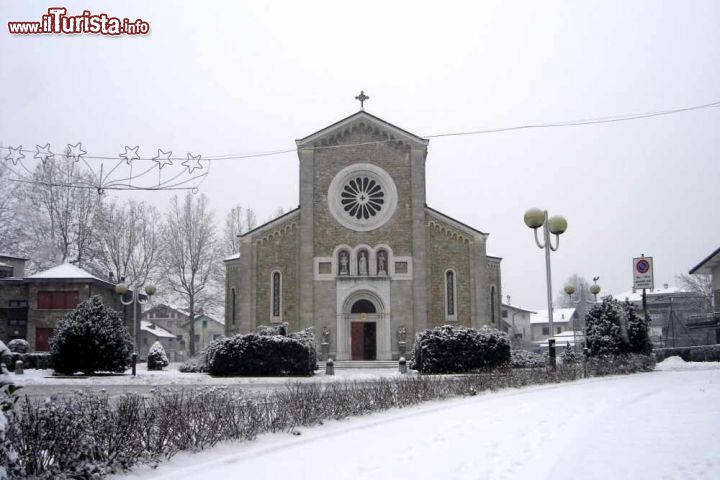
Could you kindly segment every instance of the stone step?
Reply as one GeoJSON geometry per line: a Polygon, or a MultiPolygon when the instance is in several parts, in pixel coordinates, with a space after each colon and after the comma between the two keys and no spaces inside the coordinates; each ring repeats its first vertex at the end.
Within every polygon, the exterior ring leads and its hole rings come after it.
{"type": "MultiPolygon", "coordinates": [[[[398,368],[398,361],[390,360],[392,361],[335,361],[334,365],[336,369],[379,369],[398,368]]],[[[325,362],[320,362],[319,365],[323,369],[325,365],[325,362]]]]}

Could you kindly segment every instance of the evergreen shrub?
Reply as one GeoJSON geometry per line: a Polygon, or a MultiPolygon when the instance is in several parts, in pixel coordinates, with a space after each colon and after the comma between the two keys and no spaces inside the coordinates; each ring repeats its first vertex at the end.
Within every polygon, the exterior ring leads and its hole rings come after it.
{"type": "Polygon", "coordinates": [[[221,376],[271,376],[294,375],[312,375],[316,367],[316,354],[312,332],[304,331],[289,336],[260,334],[237,335],[233,337],[217,339],[209,345],[206,353],[207,369],[210,374],[221,376]]]}
{"type": "Polygon", "coordinates": [[[69,313],[59,322],[51,341],[51,361],[56,372],[67,374],[82,372],[86,374],[93,374],[97,372],[123,372],[130,366],[133,347],[132,338],[118,313],[104,305],[100,296],[96,295],[79,304],[75,310],[69,313]]]}
{"type": "Polygon", "coordinates": [[[164,348],[159,341],[155,341],[151,346],[148,353],[147,362],[147,366],[148,370],[161,370],[169,365],[169,362],[164,348]]]}
{"type": "Polygon", "coordinates": [[[426,330],[417,333],[411,357],[410,368],[417,370],[421,373],[428,374],[461,373],[470,371],[497,367],[509,363],[511,356],[511,350],[509,341],[504,333],[484,326],[480,330],[459,326],[447,325],[426,330]]]}

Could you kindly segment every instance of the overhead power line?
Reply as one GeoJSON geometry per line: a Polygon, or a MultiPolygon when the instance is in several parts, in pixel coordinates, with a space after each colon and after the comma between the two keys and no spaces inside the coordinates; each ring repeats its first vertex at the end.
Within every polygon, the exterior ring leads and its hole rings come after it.
{"type": "MultiPolygon", "coordinates": [[[[640,113],[636,113],[562,121],[538,123],[475,130],[424,135],[423,138],[440,138],[447,137],[479,135],[533,129],[553,128],[602,124],[629,121],[671,115],[704,109],[720,107],[720,100],[708,103],[672,109],[640,113]]],[[[230,160],[271,156],[295,152],[297,148],[286,148],[264,151],[203,156],[201,160],[208,161],[230,160]]],[[[346,148],[395,142],[397,139],[388,139],[350,144],[310,147],[306,149],[333,149],[346,148]]],[[[116,160],[118,156],[100,156],[84,155],[85,159],[108,160],[116,160]]],[[[136,160],[147,161],[152,161],[152,158],[139,158],[136,160]]],[[[33,153],[37,151],[23,149],[22,152],[33,153]]],[[[183,160],[183,157],[172,157],[172,160],[183,160]]],[[[6,150],[11,147],[0,147],[6,150]]]]}

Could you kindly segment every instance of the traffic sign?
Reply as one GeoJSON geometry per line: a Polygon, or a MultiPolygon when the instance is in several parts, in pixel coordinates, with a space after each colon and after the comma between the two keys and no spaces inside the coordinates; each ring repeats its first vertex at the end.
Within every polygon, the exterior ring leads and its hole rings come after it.
{"type": "Polygon", "coordinates": [[[633,273],[634,289],[654,289],[653,260],[653,258],[641,256],[633,259],[633,273]]]}

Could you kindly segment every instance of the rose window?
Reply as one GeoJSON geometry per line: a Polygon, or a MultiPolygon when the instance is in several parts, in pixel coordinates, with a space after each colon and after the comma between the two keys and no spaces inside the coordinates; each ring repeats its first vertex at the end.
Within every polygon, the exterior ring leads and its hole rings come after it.
{"type": "Polygon", "coordinates": [[[385,193],[382,187],[378,182],[371,178],[365,177],[355,177],[348,181],[344,186],[341,193],[341,203],[345,212],[350,216],[359,220],[363,219],[366,220],[376,216],[382,209],[385,202],[385,193]]]}

